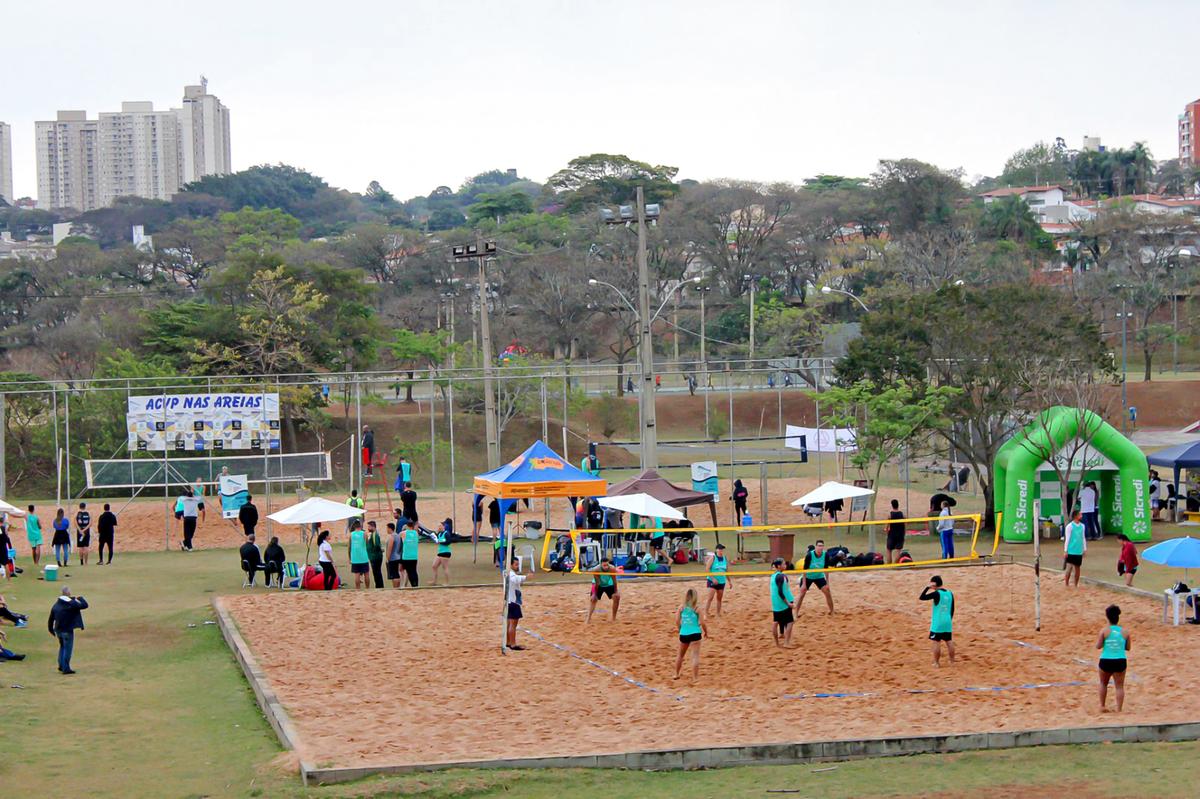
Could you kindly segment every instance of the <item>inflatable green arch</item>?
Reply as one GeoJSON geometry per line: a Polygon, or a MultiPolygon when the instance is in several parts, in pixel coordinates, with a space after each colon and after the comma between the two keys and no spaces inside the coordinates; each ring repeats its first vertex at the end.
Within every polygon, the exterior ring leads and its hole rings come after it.
{"type": "Polygon", "coordinates": [[[1046,513],[1047,505],[1061,511],[1056,474],[1051,473],[1053,490],[1041,495],[1047,480],[1038,478],[1047,470],[1045,452],[1058,452],[1075,439],[1082,438],[1089,442],[1081,466],[1072,470],[1072,489],[1076,489],[1080,480],[1095,480],[1099,487],[1099,519],[1102,531],[1115,533],[1123,532],[1133,541],[1149,541],[1151,536],[1148,464],[1145,456],[1138,447],[1093,412],[1056,405],[1044,411],[1032,422],[1002,445],[997,454],[994,466],[994,510],[1002,514],[1001,535],[1008,542],[1031,542],[1034,528],[1033,500],[1043,499],[1043,516],[1060,514],[1046,513]]]}

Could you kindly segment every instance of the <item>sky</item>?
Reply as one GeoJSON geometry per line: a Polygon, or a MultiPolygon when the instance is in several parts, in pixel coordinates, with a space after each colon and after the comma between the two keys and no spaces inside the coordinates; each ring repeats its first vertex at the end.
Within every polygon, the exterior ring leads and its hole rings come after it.
{"type": "Polygon", "coordinates": [[[678,167],[680,178],[798,182],[819,173],[866,176],[881,158],[914,157],[973,176],[998,174],[1013,150],[1059,136],[1076,148],[1086,133],[1115,148],[1144,140],[1158,159],[1176,156],[1176,117],[1200,92],[1193,44],[1171,33],[1197,30],[1200,6],[1195,0],[942,2],[640,0],[620,3],[561,0],[474,0],[206,1],[60,0],[52,5],[26,2],[4,8],[7,69],[0,73],[0,120],[13,125],[14,194],[36,196],[33,124],[63,109],[118,110],[122,100],[153,100],[157,109],[180,105],[183,87],[207,75],[210,91],[231,109],[233,169],[284,162],[320,175],[333,185],[361,192],[372,179],[403,199],[493,168],[517,168],[522,176],[542,181],[576,156],[605,151],[678,167]]]}

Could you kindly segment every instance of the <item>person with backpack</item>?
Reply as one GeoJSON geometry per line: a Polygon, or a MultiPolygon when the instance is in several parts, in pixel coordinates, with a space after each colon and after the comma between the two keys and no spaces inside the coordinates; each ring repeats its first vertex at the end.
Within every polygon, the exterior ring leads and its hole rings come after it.
{"type": "Polygon", "coordinates": [[[620,593],[615,576],[617,572],[607,556],[601,558],[598,572],[593,573],[590,591],[590,601],[588,613],[585,623],[589,623],[598,602],[602,596],[607,596],[611,603],[612,621],[616,620],[620,602],[620,593]]]}
{"type": "Polygon", "coordinates": [[[815,587],[824,594],[830,615],[834,614],[834,606],[825,568],[826,555],[823,540],[819,539],[808,550],[805,555],[804,565],[805,573],[801,579],[800,590],[795,602],[794,610],[798,615],[804,599],[809,589],[815,587]]]}
{"type": "Polygon", "coordinates": [[[706,555],[705,568],[710,575],[706,580],[708,595],[705,611],[707,615],[715,598],[717,605],[716,616],[720,618],[724,591],[730,584],[726,574],[728,570],[728,560],[725,554],[725,545],[717,544],[714,550],[706,555]]]}
{"type": "Polygon", "coordinates": [[[692,681],[698,680],[701,639],[709,636],[705,617],[698,608],[698,599],[695,589],[689,587],[685,594],[684,603],[678,610],[676,616],[676,626],[678,630],[679,646],[674,679],[680,679],[684,659],[687,653],[691,651],[692,669],[692,681]]]}
{"type": "Polygon", "coordinates": [[[935,667],[940,667],[941,648],[944,641],[951,664],[955,662],[956,653],[952,638],[953,621],[956,605],[952,592],[944,588],[943,579],[938,575],[933,575],[918,598],[922,601],[931,601],[933,605],[929,634],[932,649],[933,663],[935,667]]]}
{"type": "Polygon", "coordinates": [[[772,629],[773,637],[777,647],[790,646],[790,642],[794,624],[792,605],[794,600],[785,571],[786,563],[783,558],[776,558],[772,564],[775,572],[770,578],[770,595],[773,618],[772,629]],[[782,636],[783,644],[779,643],[782,636]]]}
{"type": "Polygon", "coordinates": [[[1115,686],[1116,712],[1122,712],[1124,697],[1124,682],[1127,665],[1127,654],[1131,647],[1131,635],[1119,625],[1121,610],[1116,604],[1107,607],[1105,612],[1108,623],[1100,632],[1096,647],[1101,653],[1098,665],[1100,683],[1099,690],[1100,709],[1102,713],[1108,712],[1106,705],[1108,684],[1111,680],[1115,686]]]}
{"type": "Polygon", "coordinates": [[[1072,520],[1066,527],[1064,541],[1064,584],[1069,587],[1073,584],[1077,588],[1084,555],[1087,547],[1086,540],[1086,529],[1081,520],[1081,511],[1075,511],[1072,515],[1072,520]],[[1072,584],[1072,573],[1074,579],[1072,584]]]}

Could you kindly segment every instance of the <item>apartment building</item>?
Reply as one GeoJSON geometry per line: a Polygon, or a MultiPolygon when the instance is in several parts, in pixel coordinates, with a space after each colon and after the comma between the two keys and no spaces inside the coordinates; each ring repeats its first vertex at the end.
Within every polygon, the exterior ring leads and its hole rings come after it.
{"type": "Polygon", "coordinates": [[[1181,163],[1184,167],[1194,167],[1200,165],[1200,149],[1197,145],[1196,137],[1200,132],[1200,99],[1188,104],[1178,118],[1178,156],[1181,163]]]}
{"type": "Polygon", "coordinates": [[[0,121],[0,199],[11,205],[16,199],[13,195],[11,126],[0,121]]]}
{"type": "Polygon", "coordinates": [[[87,120],[84,110],[63,110],[58,112],[55,121],[35,121],[35,142],[37,166],[38,208],[72,208],[83,211],[98,207],[99,183],[98,120],[87,120]]]}
{"type": "Polygon", "coordinates": [[[199,85],[184,87],[183,108],[156,111],[149,101],[123,102],[120,111],[101,112],[96,120],[87,120],[85,111],[60,111],[55,122],[36,122],[39,208],[71,208],[82,211],[109,205],[118,197],[129,196],[168,200],[184,185],[206,175],[231,173],[229,110],[207,91],[207,81],[202,78],[199,85]]]}

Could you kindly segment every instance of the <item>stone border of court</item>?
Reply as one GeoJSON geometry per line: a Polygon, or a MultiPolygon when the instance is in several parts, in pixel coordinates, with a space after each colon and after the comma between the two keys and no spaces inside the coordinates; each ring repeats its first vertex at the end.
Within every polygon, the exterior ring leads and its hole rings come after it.
{"type": "Polygon", "coordinates": [[[687,770],[757,765],[785,765],[925,754],[935,754],[1049,745],[1088,744],[1114,742],[1176,742],[1200,739],[1200,722],[1187,723],[1045,729],[1010,732],[989,732],[911,737],[896,737],[685,749],[653,750],[591,755],[472,760],[429,764],[387,765],[338,768],[315,768],[307,764],[300,765],[305,783],[332,784],[357,780],[376,775],[422,772],[458,768],[610,768],[637,770],[687,770]]]}
{"type": "MultiPolygon", "coordinates": [[[[298,751],[296,744],[298,736],[289,716],[271,687],[266,676],[225,606],[222,596],[212,597],[212,603],[220,630],[255,695],[258,704],[284,748],[293,752],[298,751]]],[[[300,761],[300,774],[304,785],[308,786],[308,775],[315,770],[313,766],[300,761]]]]}

